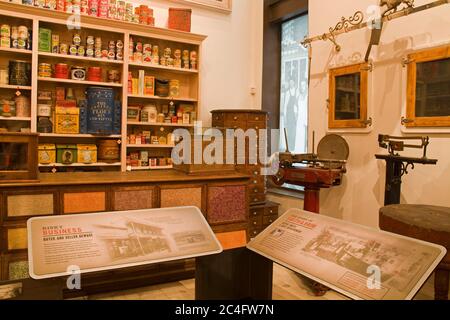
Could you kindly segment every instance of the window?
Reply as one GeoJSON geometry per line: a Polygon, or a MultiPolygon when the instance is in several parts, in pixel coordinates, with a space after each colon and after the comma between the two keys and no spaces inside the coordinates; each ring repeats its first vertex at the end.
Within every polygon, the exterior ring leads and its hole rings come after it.
{"type": "Polygon", "coordinates": [[[284,22],[281,27],[281,81],[280,104],[280,151],[286,151],[286,146],[284,132],[285,127],[287,132],[287,138],[289,150],[296,153],[307,153],[308,97],[308,74],[309,67],[308,50],[299,44],[308,33],[308,16],[306,14],[284,22]]]}

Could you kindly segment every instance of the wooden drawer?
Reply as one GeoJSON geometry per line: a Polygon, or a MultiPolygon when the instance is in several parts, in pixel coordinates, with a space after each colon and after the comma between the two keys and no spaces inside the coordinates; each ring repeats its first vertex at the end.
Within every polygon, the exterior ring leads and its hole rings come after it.
{"type": "Polygon", "coordinates": [[[74,191],[70,191],[64,192],[62,197],[63,201],[63,214],[91,213],[98,212],[103,212],[107,210],[107,197],[106,190],[98,190],[86,191],[82,190],[78,191],[74,191]]]}
{"type": "Polygon", "coordinates": [[[266,191],[265,184],[263,183],[259,183],[254,185],[252,184],[251,183],[248,187],[248,189],[250,197],[251,197],[256,194],[258,194],[265,193],[266,191]]]}
{"type": "Polygon", "coordinates": [[[250,208],[250,218],[252,218],[262,216],[264,215],[265,209],[263,208],[250,208]]]}
{"type": "Polygon", "coordinates": [[[269,216],[264,216],[263,219],[263,226],[266,227],[270,225],[278,219],[278,215],[273,215],[269,216]]]}
{"type": "Polygon", "coordinates": [[[16,224],[8,226],[2,226],[2,251],[7,252],[11,252],[23,250],[27,250],[28,246],[28,239],[27,228],[25,224],[16,224]]]}
{"type": "Polygon", "coordinates": [[[5,213],[5,220],[22,220],[27,217],[53,215],[58,213],[58,192],[55,190],[40,190],[20,191],[14,190],[16,191],[9,191],[4,193],[5,205],[4,203],[5,213]]]}
{"type": "Polygon", "coordinates": [[[252,129],[256,130],[265,129],[267,128],[267,126],[266,122],[262,121],[248,121],[247,124],[247,129],[252,129]]]}
{"type": "MultiPolygon", "coordinates": [[[[250,182],[250,185],[255,185],[264,184],[264,186],[267,181],[266,180],[266,176],[258,175],[252,175],[250,182]]],[[[250,174],[252,173],[247,173],[250,174]]]]}
{"type": "Polygon", "coordinates": [[[268,119],[266,114],[258,114],[250,113],[248,116],[248,121],[261,122],[266,122],[268,119]]]}
{"type": "Polygon", "coordinates": [[[257,236],[262,230],[261,228],[250,228],[248,233],[249,237],[249,238],[253,238],[257,236]]]}
{"type": "Polygon", "coordinates": [[[244,121],[224,121],[224,123],[223,127],[227,128],[236,129],[240,129],[244,130],[244,132],[246,131],[247,123],[244,121]]]}
{"type": "Polygon", "coordinates": [[[225,118],[223,113],[213,113],[212,116],[212,122],[214,126],[214,123],[219,122],[223,122],[225,118]]]}
{"type": "Polygon", "coordinates": [[[249,195],[251,204],[262,203],[265,201],[266,197],[267,196],[263,193],[261,194],[253,194],[249,195]]]}
{"type": "Polygon", "coordinates": [[[278,215],[279,211],[279,205],[277,204],[273,205],[266,206],[264,213],[264,215],[278,215]]]}
{"type": "Polygon", "coordinates": [[[244,123],[246,124],[248,117],[247,113],[227,113],[224,118],[226,126],[228,124],[230,124],[240,122],[240,123],[244,123]]]}
{"type": "Polygon", "coordinates": [[[203,203],[204,197],[203,193],[204,189],[202,185],[185,185],[183,186],[179,185],[177,186],[161,186],[160,197],[160,207],[163,208],[185,206],[193,206],[197,207],[204,212],[205,207],[203,203]]]}
{"type": "Polygon", "coordinates": [[[263,217],[261,216],[257,216],[259,217],[251,217],[250,220],[249,224],[250,228],[261,228],[263,225],[263,217]]]}

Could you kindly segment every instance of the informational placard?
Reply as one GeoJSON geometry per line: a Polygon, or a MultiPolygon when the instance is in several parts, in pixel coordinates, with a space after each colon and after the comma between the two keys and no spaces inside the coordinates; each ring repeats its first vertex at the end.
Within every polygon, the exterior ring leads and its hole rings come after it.
{"type": "Polygon", "coordinates": [[[249,249],[273,261],[354,299],[383,300],[395,300],[412,299],[445,255],[447,251],[444,247],[340,220],[296,209],[290,209],[285,214],[247,245],[249,249]]]}
{"type": "Polygon", "coordinates": [[[81,273],[94,272],[157,263],[203,256],[222,252],[222,248],[206,220],[198,208],[194,207],[178,207],[172,208],[74,215],[70,215],[32,218],[28,220],[29,260],[30,276],[35,279],[42,279],[73,274],[73,270],[79,269],[81,273]]]}

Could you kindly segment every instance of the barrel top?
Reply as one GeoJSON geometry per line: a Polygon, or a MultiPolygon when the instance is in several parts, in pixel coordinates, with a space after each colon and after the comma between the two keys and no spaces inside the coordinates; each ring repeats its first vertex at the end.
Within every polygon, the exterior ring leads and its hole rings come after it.
{"type": "Polygon", "coordinates": [[[450,233],[450,208],[444,207],[425,205],[414,205],[402,204],[400,205],[392,205],[384,207],[380,209],[380,214],[403,223],[425,229],[445,232],[450,233]]]}

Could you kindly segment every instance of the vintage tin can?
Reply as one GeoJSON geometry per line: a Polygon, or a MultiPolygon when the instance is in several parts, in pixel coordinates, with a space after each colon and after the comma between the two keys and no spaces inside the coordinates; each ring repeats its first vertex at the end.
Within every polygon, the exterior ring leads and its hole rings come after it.
{"type": "Polygon", "coordinates": [[[123,51],[119,49],[117,49],[115,57],[116,57],[116,60],[123,60],[123,51]]]}
{"type": "Polygon", "coordinates": [[[57,0],[46,0],[46,7],[51,10],[56,10],[57,6],[57,0]]]}
{"type": "Polygon", "coordinates": [[[115,51],[114,49],[110,49],[108,52],[107,57],[109,60],[115,60],[115,55],[116,57],[115,51]]]}
{"type": "Polygon", "coordinates": [[[77,147],[77,155],[78,163],[88,164],[97,162],[97,146],[94,144],[78,144],[77,147]]]}
{"type": "Polygon", "coordinates": [[[89,14],[89,9],[88,0],[81,0],[80,3],[80,12],[81,14],[85,14],[85,15],[89,14]]]}
{"type": "Polygon", "coordinates": [[[119,145],[116,140],[99,140],[98,143],[98,159],[108,161],[120,160],[120,149],[119,145]]]}
{"type": "Polygon", "coordinates": [[[88,12],[90,16],[98,16],[98,0],[89,0],[88,3],[88,12]]]}
{"type": "Polygon", "coordinates": [[[143,62],[150,63],[152,62],[152,58],[151,53],[146,53],[148,52],[144,53],[142,58],[143,62]]]}
{"type": "Polygon", "coordinates": [[[50,29],[43,28],[39,28],[39,36],[38,47],[39,51],[46,52],[51,52],[51,48],[52,32],[50,29]]]}
{"type": "Polygon", "coordinates": [[[145,53],[147,53],[151,54],[152,52],[152,45],[150,44],[144,44],[143,47],[143,52],[145,53]]]}
{"type": "Polygon", "coordinates": [[[0,84],[4,85],[8,85],[9,83],[9,73],[8,68],[3,68],[5,69],[0,69],[0,84]]]}
{"type": "Polygon", "coordinates": [[[137,63],[141,63],[143,60],[143,54],[140,52],[134,52],[133,59],[133,61],[137,63]]]}
{"type": "Polygon", "coordinates": [[[88,67],[87,76],[87,80],[90,81],[95,81],[100,82],[102,79],[102,68],[100,67],[88,67]]]}
{"type": "Polygon", "coordinates": [[[66,134],[79,134],[79,108],[74,108],[56,107],[55,124],[55,133],[66,134]]]}
{"type": "Polygon", "coordinates": [[[86,93],[88,104],[88,133],[93,134],[110,134],[113,132],[115,111],[114,92],[113,88],[93,87],[88,87],[86,93]]]}
{"type": "Polygon", "coordinates": [[[27,61],[11,60],[9,62],[9,84],[12,85],[17,85],[30,86],[31,84],[31,63],[27,61]]]}
{"type": "Polygon", "coordinates": [[[16,109],[15,102],[10,100],[5,99],[1,99],[3,100],[0,100],[0,115],[4,117],[12,117],[16,116],[16,109]]]}
{"type": "Polygon", "coordinates": [[[108,82],[115,83],[120,83],[120,71],[116,70],[108,70],[108,82]]]}
{"type": "Polygon", "coordinates": [[[47,63],[40,63],[39,65],[38,72],[38,76],[40,77],[44,77],[48,78],[52,77],[52,65],[47,63]]]}
{"type": "Polygon", "coordinates": [[[15,40],[13,41],[17,41],[17,45],[16,48],[18,49],[22,49],[22,50],[26,49],[27,45],[27,41],[23,39],[17,39],[19,40],[15,40]]]}
{"type": "Polygon", "coordinates": [[[92,47],[95,43],[95,39],[94,36],[87,36],[86,40],[86,44],[87,46],[92,45],[92,47]]]}
{"type": "Polygon", "coordinates": [[[38,93],[38,100],[44,100],[48,101],[52,100],[52,91],[48,90],[39,90],[38,93]]]}
{"type": "Polygon", "coordinates": [[[94,49],[90,48],[87,48],[86,51],[86,56],[88,57],[92,57],[90,58],[94,57],[94,49]]]}
{"type": "Polygon", "coordinates": [[[73,13],[73,4],[71,0],[66,0],[65,3],[65,7],[64,11],[67,13],[73,13]]]}
{"type": "Polygon", "coordinates": [[[98,49],[95,49],[94,54],[95,54],[95,58],[100,58],[98,59],[102,58],[102,50],[98,49]]]}
{"type": "Polygon", "coordinates": [[[11,39],[9,38],[0,38],[0,47],[7,48],[13,47],[13,48],[15,47],[11,46],[11,39]]]}
{"type": "Polygon", "coordinates": [[[171,48],[168,48],[164,49],[164,55],[166,58],[170,58],[172,53],[172,52],[171,48]]]}
{"type": "Polygon", "coordinates": [[[52,110],[50,105],[46,104],[38,104],[37,109],[37,115],[40,117],[50,117],[52,113],[52,110]]]}
{"type": "Polygon", "coordinates": [[[143,51],[143,46],[142,42],[136,42],[135,50],[133,51],[142,53],[143,51]]]}
{"type": "Polygon", "coordinates": [[[170,90],[170,96],[173,97],[178,97],[179,95],[180,84],[179,80],[170,80],[169,84],[170,90]]]}
{"type": "Polygon", "coordinates": [[[11,29],[10,25],[6,24],[2,24],[0,27],[0,35],[2,38],[6,38],[6,37],[10,38],[11,36],[11,29]]]}
{"type": "Polygon", "coordinates": [[[19,38],[19,34],[18,27],[16,26],[12,26],[11,29],[11,39],[17,39],[19,38]]]}
{"type": "Polygon", "coordinates": [[[69,50],[69,54],[73,56],[76,56],[78,53],[78,49],[76,45],[72,44],[71,46],[70,44],[69,50]]]}
{"type": "Polygon", "coordinates": [[[14,101],[16,106],[16,116],[19,117],[30,117],[31,115],[31,102],[30,98],[23,95],[22,95],[14,97],[14,101]]]}
{"type": "Polygon", "coordinates": [[[38,160],[40,164],[48,164],[55,163],[56,161],[56,145],[54,144],[39,144],[38,147],[38,160]]]}
{"type": "Polygon", "coordinates": [[[167,60],[165,56],[161,56],[159,60],[159,62],[162,66],[166,66],[167,62],[167,60]]]}
{"type": "Polygon", "coordinates": [[[28,28],[25,26],[19,26],[18,29],[18,39],[27,40],[28,36],[28,28]]]}
{"type": "Polygon", "coordinates": [[[66,79],[68,78],[69,68],[67,64],[63,63],[59,63],[55,64],[55,72],[54,76],[55,78],[66,79]]]}
{"type": "Polygon", "coordinates": [[[169,87],[169,80],[157,79],[155,81],[155,93],[157,96],[164,97],[168,97],[170,92],[169,87]]]}
{"type": "Polygon", "coordinates": [[[74,34],[72,40],[73,44],[77,46],[81,44],[81,38],[79,34],[74,34]]]}
{"type": "Polygon", "coordinates": [[[56,0],[56,10],[59,11],[64,11],[65,9],[65,0],[56,0]]]}
{"type": "Polygon", "coordinates": [[[78,56],[83,56],[81,57],[85,56],[85,47],[83,46],[78,46],[77,53],[78,56]]]}
{"type": "Polygon", "coordinates": [[[60,43],[59,45],[60,39],[59,41],[59,36],[60,35],[54,34],[52,36],[52,53],[59,53],[59,47],[60,43]]]}
{"type": "Polygon", "coordinates": [[[84,81],[86,77],[86,68],[81,66],[72,66],[71,69],[71,79],[80,81],[84,81]]]}
{"type": "Polygon", "coordinates": [[[57,162],[59,163],[66,164],[70,164],[74,163],[78,160],[77,157],[77,146],[75,145],[56,145],[57,155],[57,162]]]}
{"type": "Polygon", "coordinates": [[[124,48],[124,44],[122,40],[117,40],[116,44],[116,48],[118,49],[122,49],[124,48]]]}
{"type": "Polygon", "coordinates": [[[159,56],[159,47],[154,45],[152,48],[152,55],[155,56],[159,56]]]}
{"type": "Polygon", "coordinates": [[[62,54],[68,54],[68,52],[69,48],[67,44],[63,43],[61,43],[59,49],[59,53],[62,54]]]}
{"type": "Polygon", "coordinates": [[[96,49],[99,48],[101,49],[102,45],[102,38],[100,37],[96,37],[94,43],[96,49]]]}
{"type": "Polygon", "coordinates": [[[109,51],[105,49],[101,50],[101,57],[104,58],[108,58],[108,55],[109,51]]]}

